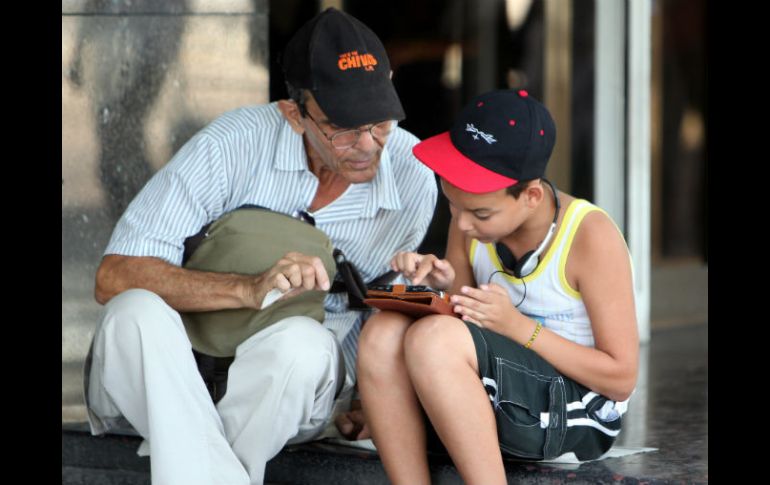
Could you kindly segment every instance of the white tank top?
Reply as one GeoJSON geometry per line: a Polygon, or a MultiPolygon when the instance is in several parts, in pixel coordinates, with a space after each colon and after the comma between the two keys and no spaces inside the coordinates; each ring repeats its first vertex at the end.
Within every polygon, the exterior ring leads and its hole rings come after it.
{"type": "Polygon", "coordinates": [[[585,216],[592,211],[605,211],[585,200],[575,199],[569,204],[561,225],[553,242],[533,273],[520,279],[503,272],[503,267],[495,249],[494,243],[484,244],[475,239],[471,242],[470,253],[470,260],[477,286],[487,283],[495,283],[506,288],[514,305],[522,301],[526,284],[526,296],[518,308],[523,314],[539,322],[545,327],[567,339],[585,346],[594,347],[594,338],[586,309],[579,292],[570,287],[565,274],[567,257],[577,229],[585,216]]]}

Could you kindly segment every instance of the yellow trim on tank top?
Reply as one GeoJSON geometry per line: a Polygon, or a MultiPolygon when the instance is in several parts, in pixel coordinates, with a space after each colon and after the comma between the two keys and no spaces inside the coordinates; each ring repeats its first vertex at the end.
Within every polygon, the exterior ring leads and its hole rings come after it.
{"type": "MultiPolygon", "coordinates": [[[[607,216],[613,224],[624,241],[625,239],[622,232],[615,222],[606,211],[599,207],[594,205],[587,205],[581,208],[580,212],[576,217],[575,223],[570,232],[565,248],[560,257],[559,272],[559,278],[565,292],[570,296],[578,300],[582,299],[581,294],[570,286],[566,277],[566,260],[578,227],[582,222],[583,218],[591,212],[596,211],[600,212],[607,216]]],[[[631,262],[631,270],[633,276],[633,261],[629,252],[629,258],[631,262]]],[[[626,244],[627,251],[628,249],[626,244]]]]}
{"type": "Polygon", "coordinates": [[[475,253],[477,246],[479,242],[477,239],[472,239],[469,251],[469,258],[471,266],[472,269],[474,267],[473,266],[475,258],[475,253]]]}
{"type": "Polygon", "coordinates": [[[607,214],[603,210],[596,206],[588,204],[581,206],[570,229],[566,242],[560,257],[558,272],[562,288],[566,294],[577,300],[583,299],[580,293],[571,287],[566,277],[566,266],[567,258],[577,231],[584,217],[589,213],[594,211],[598,211],[607,214]]]}
{"type": "MultiPolygon", "coordinates": [[[[570,204],[567,209],[557,233],[548,250],[545,256],[539,263],[535,271],[522,279],[516,277],[504,272],[502,264],[496,252],[494,244],[490,243],[484,244],[487,250],[490,260],[496,269],[510,282],[517,284],[528,283],[537,278],[546,268],[564,235],[565,229],[569,220],[578,204],[575,204],[583,199],[575,199],[570,204]]],[[[477,282],[478,286],[487,282],[477,282]]]]}

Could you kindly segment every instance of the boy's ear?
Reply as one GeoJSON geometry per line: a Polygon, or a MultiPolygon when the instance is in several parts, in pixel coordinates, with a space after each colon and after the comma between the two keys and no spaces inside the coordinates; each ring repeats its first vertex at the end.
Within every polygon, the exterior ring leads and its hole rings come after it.
{"type": "Polygon", "coordinates": [[[300,112],[299,105],[293,100],[279,100],[276,104],[284,117],[289,123],[295,133],[303,136],[305,129],[301,122],[302,117],[300,112]]]}
{"type": "Polygon", "coordinates": [[[541,180],[537,180],[529,183],[528,187],[524,190],[524,194],[526,198],[526,202],[528,207],[533,208],[537,207],[543,199],[545,195],[545,191],[541,180]]]}

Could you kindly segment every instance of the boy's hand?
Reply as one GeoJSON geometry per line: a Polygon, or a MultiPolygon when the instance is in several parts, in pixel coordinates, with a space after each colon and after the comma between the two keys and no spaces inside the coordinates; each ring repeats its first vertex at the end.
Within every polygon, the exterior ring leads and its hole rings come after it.
{"type": "Polygon", "coordinates": [[[395,271],[401,272],[415,285],[423,284],[439,290],[446,290],[450,288],[455,278],[455,271],[447,259],[439,259],[434,255],[430,254],[426,255],[422,255],[414,252],[398,252],[391,262],[391,268],[395,271]]]}
{"type": "Polygon", "coordinates": [[[452,295],[451,301],[454,305],[454,312],[463,315],[462,319],[501,334],[506,334],[506,329],[510,330],[515,314],[519,312],[512,304],[508,293],[503,287],[490,282],[475,289],[464,285],[461,289],[462,295],[452,295]]]}

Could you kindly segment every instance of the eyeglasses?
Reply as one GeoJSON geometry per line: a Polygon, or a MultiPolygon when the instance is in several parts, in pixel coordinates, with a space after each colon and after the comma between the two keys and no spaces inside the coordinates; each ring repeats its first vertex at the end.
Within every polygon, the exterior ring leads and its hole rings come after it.
{"type": "Polygon", "coordinates": [[[306,108],[304,111],[317,127],[324,136],[332,145],[335,149],[347,149],[355,145],[358,141],[361,135],[362,131],[368,131],[373,138],[381,142],[385,140],[396,124],[395,120],[388,120],[373,124],[370,127],[363,130],[359,129],[355,129],[340,131],[330,136],[326,134],[319,124],[306,108]]]}

